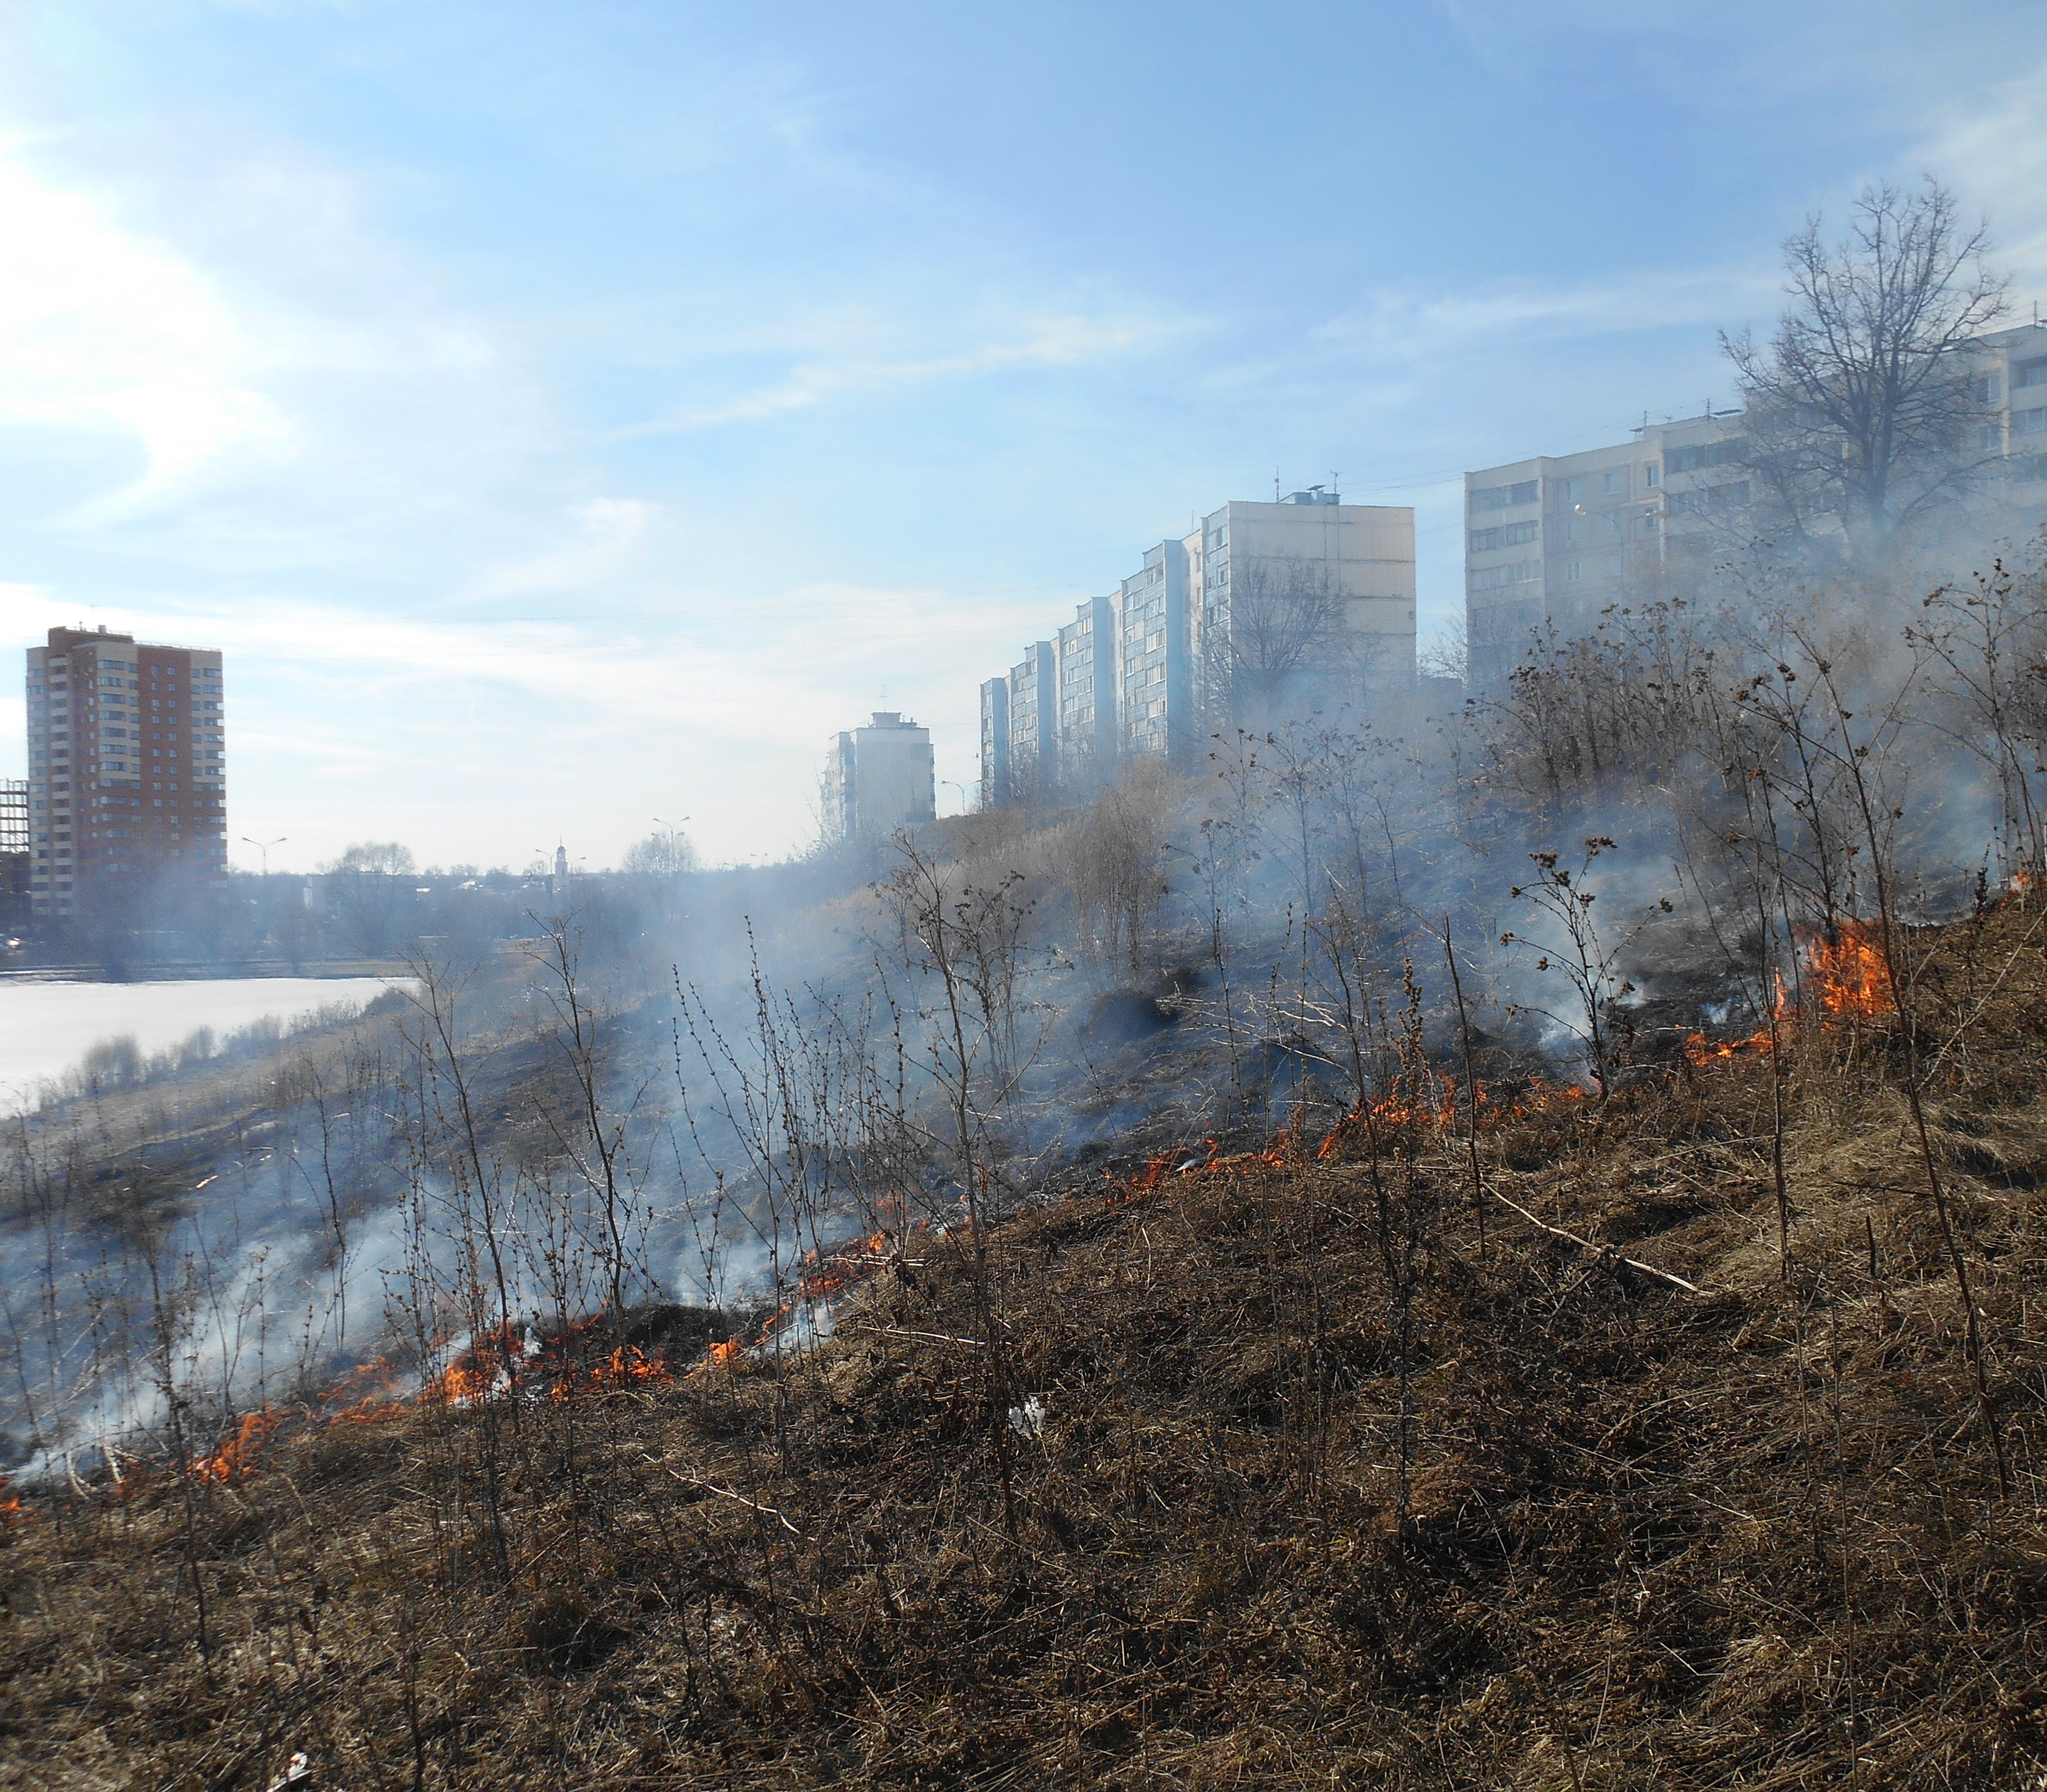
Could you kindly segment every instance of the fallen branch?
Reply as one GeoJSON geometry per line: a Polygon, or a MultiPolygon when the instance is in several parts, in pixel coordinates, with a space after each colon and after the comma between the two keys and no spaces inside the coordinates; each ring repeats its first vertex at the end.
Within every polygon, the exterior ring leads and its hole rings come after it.
{"type": "Polygon", "coordinates": [[[1488,1190],[1496,1198],[1541,1231],[1612,1261],[1619,1263],[1703,1299],[1707,1291],[1684,1278],[1619,1252],[1612,1248],[1544,1221],[1495,1188],[1488,1190]]]}
{"type": "Polygon", "coordinates": [[[891,1337],[957,1344],[976,1349],[987,1348],[983,1341],[962,1337],[926,1331],[862,1324],[849,1329],[891,1337]]]}
{"type": "Polygon", "coordinates": [[[693,1485],[764,1515],[771,1516],[800,1541],[807,1541],[803,1534],[776,1508],[755,1501],[697,1477],[683,1474],[653,1458],[646,1457],[648,1465],[659,1468],[683,1484],[693,1485]]]}

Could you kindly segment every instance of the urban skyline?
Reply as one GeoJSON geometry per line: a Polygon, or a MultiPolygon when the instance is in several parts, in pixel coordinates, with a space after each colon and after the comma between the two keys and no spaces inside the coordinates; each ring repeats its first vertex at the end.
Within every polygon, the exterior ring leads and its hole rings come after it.
{"type": "MultiPolygon", "coordinates": [[[[1221,10],[1014,15],[787,8],[767,20],[622,4],[574,21],[527,8],[51,8],[37,2],[0,26],[0,214],[13,244],[0,325],[0,637],[24,646],[60,621],[219,646],[235,667],[236,835],[291,836],[272,865],[304,871],[358,839],[407,839],[450,861],[499,862],[566,830],[600,863],[677,811],[713,861],[779,857],[809,830],[825,731],[881,707],[930,726],[942,780],[976,777],[978,683],[1136,565],[1132,547],[1184,534],[1191,501],[1338,480],[1346,498],[1416,509],[1419,633],[1463,610],[1463,470],[1621,440],[1639,419],[1733,401],[1716,329],[1767,328],[1782,304],[1777,243],[1816,207],[1837,219],[1866,180],[1933,171],[1991,222],[2022,301],[2047,288],[2047,14],[1995,2],[1916,31],[1894,10],[1574,8],[1542,15],[1494,3],[1318,18],[1312,57],[1298,27],[1243,32],[1221,10]],[[1149,80],[1204,123],[1190,141],[1137,129],[1126,96],[1149,80]]],[[[0,776],[25,775],[19,691],[0,691],[0,776]]]]}
{"type": "Polygon", "coordinates": [[[1267,502],[1232,501],[1202,518],[1191,531],[1145,549],[1140,569],[1105,595],[1080,600],[1073,621],[1028,644],[1008,675],[980,684],[978,803],[984,808],[1085,792],[1110,778],[1119,763],[1149,757],[1190,764],[1211,731],[1241,721],[1267,725],[1309,702],[1364,702],[1406,689],[1415,674],[1417,609],[1413,508],[1345,505],[1335,487],[1316,485],[1267,502]]]}
{"type": "MultiPolygon", "coordinates": [[[[1539,455],[1468,471],[1465,474],[1466,628],[1471,683],[1480,691],[1496,688],[1544,625],[1554,624],[1565,635],[1589,629],[1602,608],[1644,595],[1672,557],[1689,550],[1725,551],[1753,507],[1744,412],[1708,408],[1697,417],[1641,423],[1622,441],[1559,456],[1539,455]]],[[[2037,528],[2047,501],[2047,323],[2036,309],[2028,322],[1985,331],[1964,350],[1981,412],[1959,455],[1980,463],[1979,488],[1964,501],[1980,518],[2004,510],[2037,528]]]]}

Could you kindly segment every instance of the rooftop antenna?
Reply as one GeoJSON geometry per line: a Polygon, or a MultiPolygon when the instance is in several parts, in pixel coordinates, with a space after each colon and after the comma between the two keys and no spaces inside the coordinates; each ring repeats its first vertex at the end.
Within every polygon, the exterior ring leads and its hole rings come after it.
{"type": "Polygon", "coordinates": [[[1279,467],[1275,466],[1274,482],[1275,504],[1280,501],[1280,488],[1281,483],[1279,467]]]}
{"type": "Polygon", "coordinates": [[[1333,496],[1340,501],[1340,473],[1333,469],[1330,478],[1329,490],[1333,496]]]}

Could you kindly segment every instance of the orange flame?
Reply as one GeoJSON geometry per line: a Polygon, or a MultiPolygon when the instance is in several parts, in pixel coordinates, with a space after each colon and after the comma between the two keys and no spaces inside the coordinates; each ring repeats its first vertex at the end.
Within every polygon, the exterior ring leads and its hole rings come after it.
{"type": "Polygon", "coordinates": [[[1700,1033],[1688,1034],[1683,1043],[1687,1060],[1695,1067],[1701,1067],[1716,1061],[1731,1059],[1749,1051],[1768,1055],[1773,1049],[1772,1035],[1766,1030],[1742,1039],[1715,1043],[1700,1033]]]}
{"type": "Polygon", "coordinates": [[[1817,931],[1803,938],[1810,988],[1828,1014],[1836,1018],[1879,1018],[1895,1012],[1896,1004],[1877,923],[1845,919],[1836,923],[1832,939],[1817,931]]]}
{"type": "MultiPolygon", "coordinates": [[[[0,1528],[11,1528],[21,1522],[25,1513],[22,1502],[18,1496],[0,1498],[0,1528]]],[[[0,1495],[5,1495],[9,1483],[6,1477],[0,1476],[0,1495]]]]}
{"type": "Polygon", "coordinates": [[[281,1416],[265,1409],[244,1414],[235,1432],[222,1442],[213,1453],[193,1462],[191,1473],[199,1479],[227,1484],[246,1480],[257,1469],[264,1442],[281,1421],[281,1416]]]}
{"type": "Polygon", "coordinates": [[[884,1229],[834,1248],[827,1258],[814,1248],[800,1260],[817,1266],[799,1279],[791,1299],[768,1318],[750,1345],[739,1336],[713,1346],[696,1369],[732,1364],[749,1349],[759,1349],[768,1344],[795,1313],[806,1307],[828,1304],[847,1289],[884,1267],[895,1256],[896,1235],[884,1229]]]}
{"type": "Polygon", "coordinates": [[[673,1380],[664,1363],[645,1354],[638,1346],[629,1344],[618,1346],[586,1372],[580,1384],[576,1380],[572,1371],[557,1380],[549,1391],[549,1399],[561,1403],[571,1398],[578,1386],[590,1391],[637,1384],[666,1384],[673,1380]]]}

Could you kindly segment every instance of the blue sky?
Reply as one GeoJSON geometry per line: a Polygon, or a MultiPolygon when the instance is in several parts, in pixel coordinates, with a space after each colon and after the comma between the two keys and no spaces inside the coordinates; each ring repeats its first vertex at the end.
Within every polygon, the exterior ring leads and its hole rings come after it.
{"type": "MultiPolygon", "coordinates": [[[[933,726],[945,808],[974,777],[975,687],[1201,509],[1340,473],[1346,497],[1417,507],[1424,632],[1461,604],[1457,482],[1464,467],[1620,439],[1630,424],[1732,396],[1714,333],[1775,315],[1778,242],[1816,207],[1838,211],[1865,180],[1937,173],[1991,220],[2025,314],[2047,292],[2047,10],[2037,5],[1463,0],[1342,7],[562,5],[4,1],[0,37],[0,638],[11,651],[72,620],[226,649],[230,665],[231,834],[289,838],[272,863],[305,869],[359,838],[403,839],[427,862],[520,863],[559,837],[594,865],[668,817],[720,860],[780,856],[807,837],[825,737],[885,702],[933,726]]],[[[0,699],[0,773],[21,775],[21,702],[11,675],[0,699]]]]}

